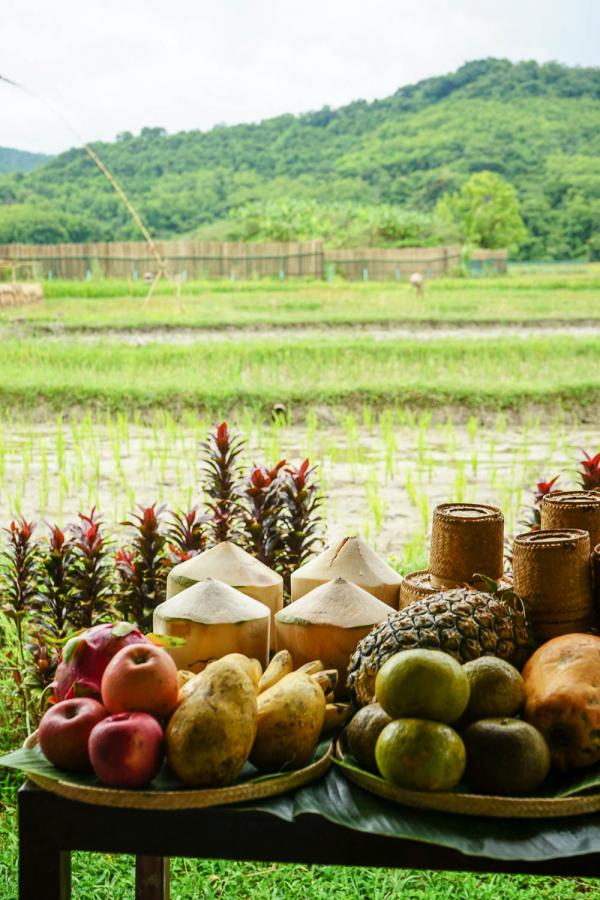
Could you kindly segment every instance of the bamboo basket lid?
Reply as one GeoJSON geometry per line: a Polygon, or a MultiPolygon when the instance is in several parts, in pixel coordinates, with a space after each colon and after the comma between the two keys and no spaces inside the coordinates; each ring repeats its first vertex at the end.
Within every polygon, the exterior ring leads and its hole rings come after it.
{"type": "MultiPolygon", "coordinates": [[[[29,779],[43,789],[70,799],[91,804],[116,808],[148,809],[159,810],[197,809],[267,798],[295,790],[319,778],[326,773],[331,764],[333,749],[331,744],[326,752],[304,768],[260,780],[217,788],[192,789],[182,786],[182,790],[156,790],[140,789],[132,790],[80,785],[70,781],[55,780],[36,773],[27,773],[29,779]]],[[[24,746],[31,750],[38,744],[38,731],[27,737],[24,746]]]]}
{"type": "Polygon", "coordinates": [[[441,792],[417,791],[402,788],[385,781],[379,776],[349,764],[345,752],[345,742],[343,736],[336,741],[334,762],[338,760],[340,770],[347,779],[373,794],[407,807],[474,816],[483,816],[501,818],[552,818],[582,815],[600,811],[600,794],[556,798],[499,796],[469,793],[457,791],[441,792]]]}
{"type": "MultiPolygon", "coordinates": [[[[433,586],[431,576],[428,570],[416,570],[417,571],[405,575],[400,589],[400,603],[399,608],[401,609],[407,606],[411,603],[440,592],[439,588],[433,586]]],[[[513,583],[512,576],[505,574],[498,581],[498,592],[500,595],[505,591],[513,589],[513,583]]],[[[477,588],[473,587],[473,591],[477,588]]]]}
{"type": "Polygon", "coordinates": [[[590,535],[590,544],[592,548],[600,543],[600,492],[586,491],[554,491],[544,497],[541,506],[541,530],[554,530],[574,528],[587,531],[590,535]]]}
{"type": "Polygon", "coordinates": [[[438,589],[447,589],[475,583],[474,574],[479,573],[498,581],[503,573],[504,518],[501,510],[497,507],[485,504],[468,504],[444,503],[434,509],[429,568],[432,586],[438,589]]]}

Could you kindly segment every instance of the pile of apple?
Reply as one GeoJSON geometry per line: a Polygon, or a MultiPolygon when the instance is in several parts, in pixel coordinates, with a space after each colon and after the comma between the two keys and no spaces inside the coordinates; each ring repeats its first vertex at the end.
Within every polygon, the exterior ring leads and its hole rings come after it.
{"type": "Polygon", "coordinates": [[[72,772],[93,771],[102,782],[110,787],[135,788],[148,784],[158,773],[165,757],[164,725],[177,705],[179,686],[176,666],[169,654],[143,636],[135,627],[125,623],[96,626],[73,638],[65,645],[53,687],[55,702],[44,715],[39,725],[39,744],[46,758],[56,767],[72,772]]]}

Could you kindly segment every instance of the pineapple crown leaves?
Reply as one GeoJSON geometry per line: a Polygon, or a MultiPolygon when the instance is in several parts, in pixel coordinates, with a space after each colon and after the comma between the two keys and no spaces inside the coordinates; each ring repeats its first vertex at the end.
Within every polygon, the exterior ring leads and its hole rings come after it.
{"type": "Polygon", "coordinates": [[[526,617],[526,609],[522,599],[513,589],[501,590],[498,582],[494,579],[481,573],[474,573],[472,577],[474,581],[478,580],[483,582],[485,586],[485,592],[495,596],[498,600],[519,611],[526,617]]]}

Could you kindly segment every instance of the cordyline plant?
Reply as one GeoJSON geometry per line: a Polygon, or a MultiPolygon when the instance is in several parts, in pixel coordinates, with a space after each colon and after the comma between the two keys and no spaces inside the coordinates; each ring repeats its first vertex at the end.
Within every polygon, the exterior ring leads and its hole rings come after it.
{"type": "Polygon", "coordinates": [[[230,432],[225,421],[208,434],[207,441],[202,444],[202,457],[204,477],[202,486],[205,494],[208,498],[206,505],[210,513],[208,526],[211,542],[216,544],[228,540],[234,541],[240,537],[241,513],[240,500],[242,481],[242,471],[238,460],[245,446],[243,438],[230,432]]]}
{"type": "Polygon", "coordinates": [[[533,492],[533,505],[526,508],[525,514],[525,518],[519,523],[531,530],[539,530],[541,525],[541,505],[544,497],[558,488],[553,488],[560,476],[557,476],[548,481],[540,481],[536,483],[536,488],[533,492]]]}
{"type": "Polygon", "coordinates": [[[310,557],[322,543],[322,521],[320,513],[321,498],[320,489],[315,476],[316,467],[310,467],[309,460],[305,459],[298,468],[291,467],[284,470],[281,486],[282,503],[281,520],[283,527],[283,544],[279,559],[279,570],[284,580],[285,589],[289,594],[291,574],[310,557]]]}
{"type": "Polygon", "coordinates": [[[167,556],[172,565],[191,558],[206,549],[208,539],[206,525],[210,520],[210,516],[201,514],[199,506],[193,506],[188,512],[172,511],[166,531],[167,556]]]}
{"type": "Polygon", "coordinates": [[[272,468],[255,466],[250,473],[243,488],[244,503],[243,512],[244,525],[247,539],[247,548],[249,552],[270,568],[277,568],[279,555],[282,549],[282,532],[280,518],[283,505],[280,471],[286,464],[286,460],[281,460],[272,468]]]}
{"type": "Polygon", "coordinates": [[[52,683],[61,647],[77,621],[76,610],[72,607],[73,595],[70,589],[71,567],[73,560],[73,542],[61,529],[58,525],[52,525],[47,543],[39,544],[39,561],[37,587],[34,609],[30,619],[30,629],[27,647],[29,652],[29,676],[34,686],[44,690],[52,683]]]}
{"type": "Polygon", "coordinates": [[[592,456],[582,449],[583,458],[579,463],[580,468],[579,475],[579,483],[582,489],[588,491],[600,490],[600,452],[592,456]]]}
{"type": "Polygon", "coordinates": [[[69,589],[71,597],[69,620],[74,629],[87,628],[106,619],[111,611],[114,583],[114,566],[110,558],[110,543],[105,535],[102,521],[94,506],[89,515],[79,513],[80,522],[72,527],[72,563],[69,568],[69,589]]]}
{"type": "Polygon", "coordinates": [[[13,626],[16,640],[16,651],[8,650],[5,654],[5,659],[18,691],[26,721],[29,727],[30,717],[30,696],[26,681],[27,663],[26,632],[27,615],[33,608],[37,591],[38,551],[37,544],[31,539],[35,525],[21,517],[4,530],[8,535],[8,548],[1,572],[1,609],[13,626]]]}
{"type": "Polygon", "coordinates": [[[145,630],[151,629],[153,608],[164,599],[168,568],[223,540],[233,540],[283,575],[288,591],[291,572],[305,561],[320,541],[319,486],[307,459],[297,469],[282,460],[271,468],[255,464],[245,476],[239,460],[245,443],[239,435],[231,434],[225,421],[214,428],[202,446],[206,503],[184,512],[168,512],[155,504],[137,509],[124,524],[130,529],[129,536],[118,544],[109,538],[96,508],[63,528],[53,524],[37,542],[31,537],[35,526],[21,517],[4,530],[7,537],[0,559],[0,623],[0,657],[14,679],[28,726],[41,712],[46,688],[52,682],[60,650],[72,633],[118,615],[145,630]]]}
{"type": "Polygon", "coordinates": [[[170,567],[165,555],[166,551],[166,536],[161,530],[165,506],[156,507],[155,503],[148,507],[140,507],[140,513],[131,515],[131,519],[121,523],[135,530],[130,548],[117,550],[116,565],[119,574],[121,589],[117,595],[117,609],[123,618],[134,623],[142,630],[152,630],[152,612],[164,598],[167,574],[170,567]]]}

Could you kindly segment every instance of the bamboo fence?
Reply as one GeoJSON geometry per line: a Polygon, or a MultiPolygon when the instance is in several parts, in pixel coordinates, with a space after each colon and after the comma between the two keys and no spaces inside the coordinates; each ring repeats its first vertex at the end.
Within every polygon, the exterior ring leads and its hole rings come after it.
{"type": "MultiPolygon", "coordinates": [[[[325,250],[322,241],[254,243],[189,240],[155,241],[159,254],[165,261],[168,275],[182,280],[224,278],[233,280],[266,277],[286,278],[305,277],[320,279],[339,275],[349,280],[405,280],[418,271],[426,280],[457,271],[461,263],[461,248],[457,246],[390,248],[360,248],[325,250]]],[[[147,243],[143,242],[93,243],[44,245],[14,244],[0,245],[0,258],[9,263],[27,264],[36,279],[92,279],[97,278],[150,279],[157,273],[158,263],[147,243]]],[[[478,250],[472,255],[477,264],[498,271],[506,271],[506,252],[478,250]]]]}

